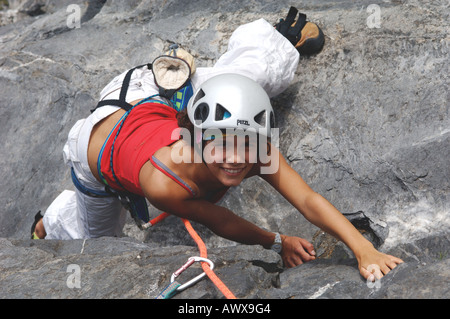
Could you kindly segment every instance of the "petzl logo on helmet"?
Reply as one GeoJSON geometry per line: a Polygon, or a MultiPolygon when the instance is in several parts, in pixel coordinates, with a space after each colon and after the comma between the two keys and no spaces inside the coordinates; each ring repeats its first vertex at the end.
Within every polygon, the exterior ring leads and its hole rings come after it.
{"type": "Polygon", "coordinates": [[[247,120],[241,120],[237,119],[237,125],[240,125],[241,124],[249,126],[250,125],[247,120]]]}

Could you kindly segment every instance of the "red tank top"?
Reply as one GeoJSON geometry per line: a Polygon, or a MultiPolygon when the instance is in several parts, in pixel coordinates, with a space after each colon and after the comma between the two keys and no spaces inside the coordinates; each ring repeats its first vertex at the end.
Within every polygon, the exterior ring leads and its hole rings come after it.
{"type": "Polygon", "coordinates": [[[139,195],[144,196],[139,181],[139,174],[140,170],[145,163],[150,160],[154,153],[161,148],[169,145],[178,140],[180,129],[178,126],[176,117],[177,111],[170,107],[164,104],[156,102],[148,102],[135,106],[127,116],[122,119],[111,133],[104,146],[100,162],[101,168],[101,173],[109,186],[118,190],[125,190],[139,195]],[[111,150],[113,146],[114,148],[111,158],[111,150]],[[116,177],[119,182],[117,184],[116,177]],[[119,134],[116,133],[120,130],[119,134]]]}

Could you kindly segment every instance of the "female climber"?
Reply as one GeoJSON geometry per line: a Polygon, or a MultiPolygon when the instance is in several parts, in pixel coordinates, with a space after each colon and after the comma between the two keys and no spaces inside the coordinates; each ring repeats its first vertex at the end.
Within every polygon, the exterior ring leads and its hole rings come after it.
{"type": "Polygon", "coordinates": [[[170,214],[201,223],[220,236],[244,244],[261,246],[279,252],[286,267],[293,267],[316,258],[313,245],[303,238],[269,232],[238,216],[229,209],[213,204],[229,187],[238,185],[246,178],[257,175],[266,181],[292,204],[309,221],[343,242],[352,250],[358,261],[360,273],[366,279],[380,278],[403,261],[397,258],[377,251],[334,206],[310,188],[270,142],[274,120],[270,98],[277,95],[287,88],[293,78],[299,59],[299,53],[316,53],[323,44],[323,34],[315,23],[308,22],[302,13],[294,22],[297,11],[291,9],[286,20],[281,20],[275,27],[262,19],[239,27],[231,36],[227,52],[210,68],[197,68],[191,72],[189,81],[193,95],[180,112],[163,96],[166,91],[155,78],[154,72],[146,65],[117,76],[101,93],[102,106],[97,108],[89,117],[78,121],[70,131],[63,153],[65,161],[71,168],[76,190],[62,192],[48,208],[43,217],[38,216],[32,230],[35,238],[58,239],[90,238],[120,235],[125,221],[125,213],[119,197],[110,195],[125,191],[145,199],[155,207],[170,214]],[[367,269],[371,265],[377,265],[373,273],[367,269]],[[108,104],[112,100],[121,102],[108,104]]]}

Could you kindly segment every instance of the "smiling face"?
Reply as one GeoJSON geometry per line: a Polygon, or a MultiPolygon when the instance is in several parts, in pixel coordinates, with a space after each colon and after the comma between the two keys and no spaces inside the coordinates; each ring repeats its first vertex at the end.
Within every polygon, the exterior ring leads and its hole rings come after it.
{"type": "Polygon", "coordinates": [[[242,136],[232,135],[218,138],[207,142],[203,151],[204,161],[212,174],[225,186],[229,187],[239,185],[252,168],[256,161],[257,153],[257,142],[247,136],[242,136]]]}

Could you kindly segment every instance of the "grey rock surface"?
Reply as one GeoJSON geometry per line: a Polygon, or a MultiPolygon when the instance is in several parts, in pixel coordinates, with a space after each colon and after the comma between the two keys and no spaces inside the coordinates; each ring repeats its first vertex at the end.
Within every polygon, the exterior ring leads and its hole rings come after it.
{"type": "MultiPolygon", "coordinates": [[[[448,298],[448,238],[450,203],[450,120],[448,84],[449,64],[449,7],[447,1],[385,1],[379,4],[380,26],[373,26],[372,1],[327,1],[297,1],[295,5],[322,28],[326,36],[325,47],[319,55],[302,58],[292,85],[273,101],[280,133],[280,148],[292,165],[309,184],[338,208],[382,251],[391,251],[410,260],[383,279],[380,287],[369,288],[359,275],[353,255],[348,249],[309,223],[286,201],[260,180],[252,178],[229,192],[220,204],[264,228],[305,238],[313,242],[322,259],[285,271],[276,255],[255,247],[242,246],[218,237],[200,225],[195,225],[217,265],[220,276],[240,298],[448,298]]],[[[63,189],[73,189],[68,171],[62,160],[62,148],[71,126],[80,118],[86,117],[98,98],[100,90],[116,75],[131,67],[151,61],[175,41],[194,55],[198,66],[211,66],[226,49],[229,36],[241,24],[262,18],[274,23],[284,16],[291,4],[287,1],[216,1],[213,6],[209,1],[151,0],[70,1],[16,0],[0,12],[0,137],[0,238],[0,297],[35,298],[152,298],[168,280],[172,271],[198,250],[180,221],[172,217],[144,234],[130,222],[126,227],[124,239],[107,238],[84,241],[28,241],[29,229],[36,211],[45,209],[63,189]],[[72,264],[80,265],[81,288],[67,288],[67,267],[72,264]],[[74,28],[73,14],[80,13],[80,28],[74,28]]],[[[204,280],[179,298],[222,298],[208,280],[204,280]]]]}
{"type": "MultiPolygon", "coordinates": [[[[49,240],[36,241],[11,239],[0,239],[0,278],[0,298],[133,298],[152,299],[158,296],[170,282],[171,275],[186,262],[189,257],[198,255],[197,247],[176,245],[162,248],[156,244],[143,243],[131,238],[103,238],[97,239],[65,241],[49,240]]],[[[215,273],[238,298],[253,299],[312,299],[325,298],[382,299],[386,298],[409,299],[440,299],[449,297],[450,277],[449,256],[450,238],[446,236],[430,237],[396,247],[390,251],[406,261],[380,280],[369,284],[359,275],[355,258],[344,258],[336,252],[329,258],[322,258],[287,270],[283,268],[280,258],[276,253],[259,248],[244,246],[213,248],[207,256],[215,263],[215,273]]],[[[175,295],[174,299],[209,299],[225,298],[206,276],[194,286],[175,295]]],[[[176,278],[181,284],[201,272],[200,265],[196,264],[176,278]]]]}

